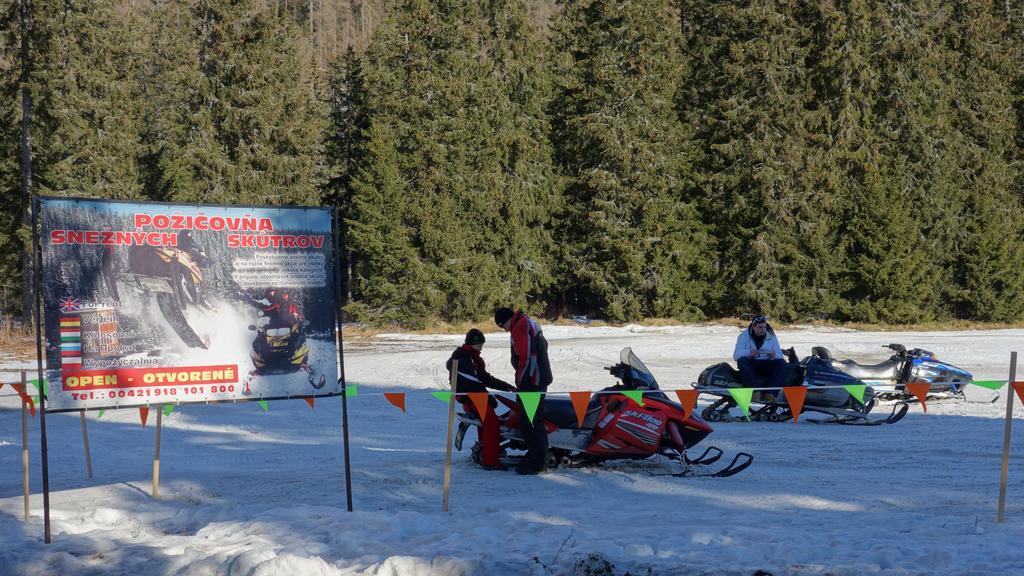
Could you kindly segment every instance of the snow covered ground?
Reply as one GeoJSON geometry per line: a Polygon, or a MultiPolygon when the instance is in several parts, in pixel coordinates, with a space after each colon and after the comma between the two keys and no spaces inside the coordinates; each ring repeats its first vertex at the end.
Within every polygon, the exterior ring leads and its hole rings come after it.
{"type": "MultiPolygon", "coordinates": [[[[446,406],[426,393],[447,385],[443,362],[460,337],[392,334],[346,344],[345,365],[349,382],[359,383],[359,395],[349,401],[354,513],[345,510],[340,398],[320,400],[313,411],[301,400],[272,402],[267,413],[255,403],[180,407],[163,422],[160,500],[150,498],[154,415],[142,430],[137,410],[108,411],[101,419],[88,415],[94,477],[87,480],[78,414],[47,414],[53,543],[44,545],[38,419],[30,420],[32,516],[26,524],[22,518],[20,403],[6,386],[0,393],[0,575],[80,574],[300,575],[371,574],[384,576],[629,574],[750,575],[760,570],[776,575],[1024,574],[1024,430],[1024,409],[1017,403],[1005,523],[995,524],[1007,388],[997,403],[932,402],[926,415],[917,406],[897,425],[860,428],[817,424],[719,423],[707,443],[754,454],[754,466],[732,478],[675,478],[648,473],[675,469],[662,459],[556,471],[536,478],[480,470],[457,452],[453,473],[450,513],[441,513],[446,406]],[[382,391],[409,392],[406,415],[385,402],[382,391]]],[[[705,366],[729,358],[738,328],[721,326],[591,328],[550,326],[548,335],[557,391],[596,390],[613,383],[603,368],[616,362],[620,348],[630,345],[666,389],[687,387],[705,366]]],[[[940,358],[972,371],[977,379],[1007,379],[1010,350],[1024,350],[1023,330],[915,333],[795,328],[780,331],[781,342],[807,356],[811,345],[827,345],[836,356],[881,362],[891,341],[929,349],[940,358]]],[[[492,372],[509,380],[507,335],[493,333],[483,354],[492,372]]],[[[13,370],[35,364],[6,360],[0,382],[16,379],[13,370]]]]}

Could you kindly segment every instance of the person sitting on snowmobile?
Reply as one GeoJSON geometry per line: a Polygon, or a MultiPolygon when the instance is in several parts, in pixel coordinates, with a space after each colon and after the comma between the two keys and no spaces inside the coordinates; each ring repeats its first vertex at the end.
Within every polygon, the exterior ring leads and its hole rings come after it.
{"type": "Polygon", "coordinates": [[[744,385],[748,387],[765,387],[778,388],[777,394],[781,394],[781,388],[785,385],[786,365],[782,350],[774,331],[764,315],[757,315],[746,329],[738,336],[733,356],[737,363],[744,385]]]}
{"type": "Polygon", "coordinates": [[[303,321],[302,313],[291,299],[290,295],[287,291],[270,288],[265,291],[264,299],[257,302],[260,308],[260,314],[268,319],[266,327],[271,328],[287,327],[303,321]]]}
{"type": "MultiPolygon", "coordinates": [[[[454,361],[458,361],[458,373],[456,377],[456,392],[460,394],[475,392],[486,392],[488,388],[505,391],[514,392],[515,387],[489,374],[485,369],[485,363],[480,354],[485,340],[484,334],[476,328],[468,330],[463,345],[455,349],[446,363],[446,369],[450,372],[454,361]]],[[[488,399],[485,415],[480,415],[468,396],[458,396],[458,400],[469,414],[475,414],[481,419],[480,440],[482,447],[480,458],[481,467],[487,470],[508,470],[500,461],[500,425],[495,412],[496,402],[492,397],[488,399]]]]}

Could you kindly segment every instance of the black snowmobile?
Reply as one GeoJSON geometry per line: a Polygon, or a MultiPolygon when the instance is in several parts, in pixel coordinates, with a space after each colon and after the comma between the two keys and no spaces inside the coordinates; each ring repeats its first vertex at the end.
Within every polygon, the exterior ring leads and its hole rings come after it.
{"type": "Polygon", "coordinates": [[[245,380],[243,393],[248,396],[251,392],[251,381],[254,376],[289,374],[301,370],[306,372],[309,383],[315,389],[322,389],[326,382],[324,374],[317,375],[308,362],[310,349],[306,339],[305,331],[308,321],[296,321],[284,326],[273,324],[259,327],[250,324],[249,329],[258,333],[253,341],[250,355],[254,368],[245,380]]]}
{"type": "MultiPolygon", "coordinates": [[[[827,362],[813,355],[800,361],[792,347],[785,351],[788,360],[785,386],[804,386],[808,387],[802,413],[815,412],[826,415],[830,418],[807,420],[812,422],[857,425],[893,424],[905,415],[909,407],[906,402],[898,402],[886,418],[874,419],[868,416],[876,401],[876,395],[872,387],[866,387],[862,402],[852,396],[843,386],[864,385],[862,381],[835,368],[827,362]]],[[[702,410],[702,416],[706,421],[723,422],[742,420],[733,416],[729,411],[739,405],[728,389],[746,387],[738,371],[726,361],[706,368],[693,386],[699,391],[720,398],[702,410]]],[[[793,415],[781,390],[756,390],[752,393],[749,420],[755,421],[781,422],[791,420],[793,415]]],[[[759,387],[768,385],[760,382],[759,387]]]]}
{"type": "Polygon", "coordinates": [[[204,280],[200,264],[204,256],[201,252],[193,253],[180,247],[164,246],[133,246],[128,249],[127,271],[121,271],[124,267],[118,264],[113,251],[105,250],[102,259],[102,271],[105,284],[112,298],[117,302],[121,302],[121,288],[127,287],[147,297],[152,297],[169,325],[185,344],[193,348],[209,348],[209,336],[201,337],[188,319],[188,315],[213,310],[204,295],[204,280]]]}
{"type": "Polygon", "coordinates": [[[973,381],[972,373],[955,366],[939,361],[932,352],[917,348],[909,350],[902,344],[894,343],[883,347],[893,351],[893,355],[888,359],[880,363],[871,365],[862,364],[850,359],[841,360],[835,359],[827,349],[821,346],[812,348],[812,355],[828,363],[833,367],[872,385],[879,398],[887,400],[907,400],[913,397],[904,387],[909,383],[922,382],[930,385],[927,399],[964,398],[964,388],[973,381]]]}

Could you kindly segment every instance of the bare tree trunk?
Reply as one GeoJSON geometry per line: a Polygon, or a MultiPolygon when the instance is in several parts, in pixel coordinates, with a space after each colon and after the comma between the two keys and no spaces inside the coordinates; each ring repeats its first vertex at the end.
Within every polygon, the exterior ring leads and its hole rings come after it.
{"type": "MultiPolygon", "coordinates": [[[[21,4],[20,87],[22,106],[21,137],[21,176],[23,225],[31,225],[32,221],[31,207],[32,185],[32,161],[30,132],[31,120],[31,94],[29,88],[29,77],[32,66],[29,40],[32,8],[29,0],[20,0],[21,4]]],[[[35,272],[30,252],[27,246],[22,249],[22,272],[32,270],[32,274],[23,273],[22,300],[22,315],[30,322],[33,317],[33,296],[35,272]]]]}

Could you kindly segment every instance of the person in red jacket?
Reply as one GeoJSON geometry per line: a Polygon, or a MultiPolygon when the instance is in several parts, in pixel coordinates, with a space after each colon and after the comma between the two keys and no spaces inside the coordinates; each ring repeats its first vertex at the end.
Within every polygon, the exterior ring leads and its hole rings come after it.
{"type": "MultiPolygon", "coordinates": [[[[451,373],[453,361],[458,361],[458,372],[456,376],[456,392],[460,394],[472,392],[486,392],[488,388],[499,390],[514,392],[515,388],[509,384],[489,374],[485,368],[485,363],[480,354],[485,340],[484,334],[475,328],[468,331],[463,345],[455,349],[445,366],[451,373]]],[[[479,436],[482,447],[480,458],[481,467],[487,470],[508,470],[500,461],[500,426],[495,412],[496,400],[489,398],[485,414],[482,420],[479,436]]],[[[474,404],[467,396],[457,396],[458,399],[468,414],[474,414],[480,417],[474,404]]]]}
{"type": "MultiPolygon", "coordinates": [[[[538,323],[521,311],[514,311],[510,308],[503,307],[496,309],[494,318],[497,325],[511,334],[511,361],[515,371],[515,385],[520,392],[545,392],[553,379],[547,350],[548,344],[538,323]]],[[[545,472],[548,448],[548,441],[544,415],[544,396],[542,393],[532,423],[526,416],[525,408],[520,398],[519,405],[523,433],[528,452],[523,462],[516,467],[516,472],[522,474],[536,474],[545,472]]]]}

